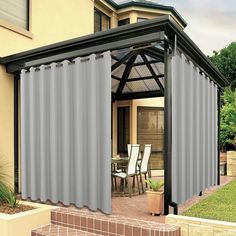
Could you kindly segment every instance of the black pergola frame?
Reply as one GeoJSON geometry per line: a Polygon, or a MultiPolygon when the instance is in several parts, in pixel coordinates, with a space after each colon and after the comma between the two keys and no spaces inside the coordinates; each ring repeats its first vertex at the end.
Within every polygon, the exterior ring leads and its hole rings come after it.
{"type": "MultiPolygon", "coordinates": [[[[177,215],[177,204],[172,202],[171,193],[171,180],[172,152],[171,148],[172,132],[172,125],[171,116],[172,106],[170,58],[177,45],[191,58],[196,62],[199,66],[217,85],[219,89],[218,93],[218,97],[224,86],[228,85],[228,81],[224,77],[176,23],[168,16],[164,16],[159,18],[117,28],[106,31],[93,34],[35,49],[5,57],[0,59],[0,64],[5,65],[7,72],[14,75],[14,157],[15,167],[14,171],[15,175],[15,191],[18,192],[18,163],[19,149],[18,145],[19,141],[18,132],[19,127],[18,90],[18,81],[20,78],[20,70],[27,69],[32,66],[38,66],[42,64],[47,64],[53,62],[59,62],[66,59],[70,60],[76,57],[89,55],[93,53],[101,53],[108,50],[114,50],[132,47],[139,47],[153,43],[160,42],[164,43],[164,55],[152,48],[144,49],[146,54],[157,60],[162,56],[164,61],[165,87],[164,91],[141,92],[130,94],[121,94],[125,80],[127,80],[130,68],[135,65],[135,50],[130,53],[128,63],[124,58],[122,62],[116,61],[120,63],[130,64],[123,78],[123,82],[119,87],[116,94],[113,94],[112,99],[121,100],[128,99],[156,97],[162,97],[164,92],[165,105],[164,110],[164,178],[165,182],[164,209],[165,216],[169,213],[169,206],[174,207],[174,211],[177,215]]],[[[219,134],[218,137],[218,184],[220,184],[219,161],[219,134]]],[[[141,53],[144,62],[150,69],[150,65],[145,58],[145,54],[141,53]]],[[[218,117],[220,114],[220,101],[218,104],[218,117]]],[[[156,77],[151,71],[152,77],[156,77]]],[[[218,133],[219,131],[219,122],[218,124],[218,133]]],[[[112,70],[115,68],[114,64],[112,70]]]]}

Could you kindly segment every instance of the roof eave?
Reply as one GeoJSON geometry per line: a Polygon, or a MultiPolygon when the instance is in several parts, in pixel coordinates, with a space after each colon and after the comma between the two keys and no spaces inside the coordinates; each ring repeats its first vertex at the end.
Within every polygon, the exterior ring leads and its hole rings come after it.
{"type": "Polygon", "coordinates": [[[24,64],[24,62],[36,60],[39,58],[54,56],[61,53],[65,53],[74,51],[80,49],[87,50],[91,47],[98,47],[102,48],[101,44],[102,45],[112,45],[117,41],[115,40],[129,39],[133,37],[141,37],[147,34],[156,33],[160,31],[164,31],[173,41],[174,35],[177,35],[177,42],[180,48],[188,55],[204,70],[220,85],[220,87],[228,86],[229,82],[227,80],[195,44],[170,16],[164,16],[159,18],[137,23],[123,26],[106,31],[93,34],[77,38],[46,46],[15,54],[5,57],[0,58],[0,64],[7,65],[12,65],[13,67],[19,65],[24,64]]]}

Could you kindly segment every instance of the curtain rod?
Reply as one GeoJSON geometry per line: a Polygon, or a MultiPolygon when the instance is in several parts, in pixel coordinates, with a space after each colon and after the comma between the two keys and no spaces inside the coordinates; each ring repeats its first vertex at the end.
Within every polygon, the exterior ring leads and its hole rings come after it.
{"type": "MultiPolygon", "coordinates": [[[[54,63],[56,64],[56,67],[62,67],[63,65],[63,61],[61,62],[53,62],[49,64],[44,65],[45,70],[46,69],[50,69],[51,68],[51,64],[54,63]]],[[[25,68],[26,72],[30,72],[30,68],[35,68],[35,71],[39,71],[40,69],[41,64],[40,66],[32,67],[26,69],[25,68]]],[[[86,62],[90,60],[91,59],[87,56],[85,57],[81,57],[80,61],[82,62],[86,62]]],[[[75,63],[75,58],[74,58],[70,60],[65,60],[68,61],[68,65],[76,64],[75,63]]],[[[104,55],[103,54],[99,54],[95,56],[95,58],[96,60],[104,57],[104,55]]]]}

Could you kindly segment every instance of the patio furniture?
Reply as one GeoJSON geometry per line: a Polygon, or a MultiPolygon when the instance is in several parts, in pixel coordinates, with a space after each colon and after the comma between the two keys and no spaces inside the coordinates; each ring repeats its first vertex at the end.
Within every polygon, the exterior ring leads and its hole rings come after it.
{"type": "MultiPolygon", "coordinates": [[[[129,158],[130,156],[132,146],[132,144],[127,144],[128,156],[129,158]]],[[[140,165],[141,164],[142,156],[141,152],[139,152],[139,155],[137,164],[140,165]]]]}
{"type": "MultiPolygon", "coordinates": [[[[129,157],[123,157],[119,158],[116,157],[112,158],[111,167],[112,173],[118,173],[122,172],[122,169],[117,169],[118,164],[119,164],[127,168],[128,163],[129,161],[129,157]]],[[[115,188],[117,191],[117,185],[116,176],[115,178],[112,174],[111,176],[112,186],[112,191],[114,191],[113,182],[113,178],[115,182],[115,188]]]]}
{"type": "Polygon", "coordinates": [[[127,144],[128,156],[129,158],[131,153],[132,144],[127,144]]]}
{"type": "MultiPolygon", "coordinates": [[[[130,184],[128,180],[129,177],[136,177],[137,181],[138,189],[140,195],[139,183],[138,185],[137,165],[137,161],[139,156],[140,146],[139,144],[133,144],[131,150],[131,154],[128,162],[127,171],[125,172],[123,171],[119,173],[112,173],[112,177],[117,177],[121,179],[121,181],[127,180],[126,181],[128,186],[129,192],[129,197],[131,197],[131,189],[130,184]]],[[[124,190],[124,185],[123,187],[123,192],[124,190]]]]}
{"type": "MultiPolygon", "coordinates": [[[[145,144],[144,149],[143,157],[141,163],[139,167],[138,173],[140,176],[140,180],[142,187],[143,193],[144,191],[144,190],[142,178],[142,174],[144,174],[145,178],[146,181],[147,179],[147,173],[149,172],[148,165],[151,154],[151,150],[152,146],[151,144],[145,144]]],[[[147,188],[147,184],[146,182],[146,186],[147,188]]]]}

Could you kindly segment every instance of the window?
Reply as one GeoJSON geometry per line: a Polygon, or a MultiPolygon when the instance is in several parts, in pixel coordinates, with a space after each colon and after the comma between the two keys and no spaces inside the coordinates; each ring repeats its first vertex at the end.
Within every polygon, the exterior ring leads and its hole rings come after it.
{"type": "Polygon", "coordinates": [[[110,27],[110,18],[106,15],[100,11],[96,9],[94,9],[94,32],[104,31],[109,29],[110,27]]]}
{"type": "Polygon", "coordinates": [[[140,22],[148,20],[148,18],[146,18],[138,17],[137,20],[137,22],[140,22]]]}
{"type": "Polygon", "coordinates": [[[118,123],[117,121],[118,127],[118,153],[127,155],[127,144],[131,143],[130,142],[130,108],[128,107],[119,107],[118,110],[118,123]]]}
{"type": "Polygon", "coordinates": [[[118,22],[118,26],[122,26],[125,25],[130,24],[130,18],[126,18],[126,19],[119,20],[118,22]]]}
{"type": "Polygon", "coordinates": [[[163,108],[149,107],[138,107],[137,122],[137,141],[141,146],[141,148],[143,148],[145,144],[152,144],[152,153],[150,161],[151,165],[151,169],[163,169],[164,165],[163,157],[164,139],[164,112],[163,108]]]}
{"type": "Polygon", "coordinates": [[[1,4],[0,5],[0,19],[8,22],[15,25],[25,29],[28,30],[29,26],[28,27],[28,22],[29,0],[0,0],[1,4]]]}

